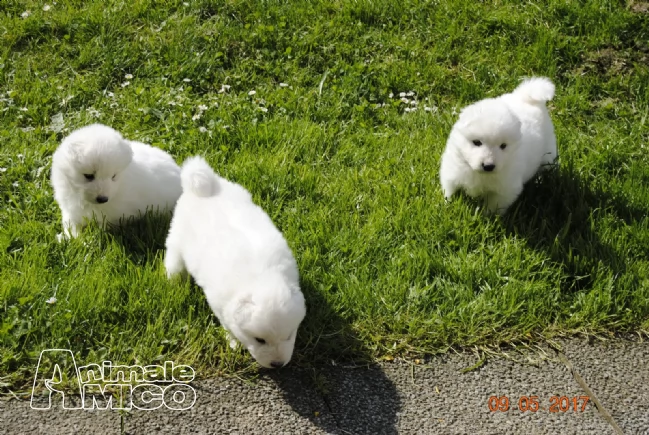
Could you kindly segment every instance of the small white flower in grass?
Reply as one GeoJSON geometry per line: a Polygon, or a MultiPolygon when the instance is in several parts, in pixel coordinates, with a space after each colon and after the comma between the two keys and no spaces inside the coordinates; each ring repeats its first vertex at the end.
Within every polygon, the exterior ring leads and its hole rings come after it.
{"type": "Polygon", "coordinates": [[[189,5],[189,3],[187,2],[183,2],[183,6],[188,7],[189,5]]]}
{"type": "Polygon", "coordinates": [[[51,6],[47,4],[45,5],[44,5],[42,9],[47,12],[48,11],[51,9],[51,6]]]}
{"type": "Polygon", "coordinates": [[[26,127],[21,128],[22,131],[26,133],[32,131],[36,130],[35,129],[34,127],[30,126],[26,127]]]}
{"type": "Polygon", "coordinates": [[[54,297],[49,298],[46,302],[46,303],[51,305],[56,303],[57,302],[57,298],[53,296],[54,297]]]}
{"type": "Polygon", "coordinates": [[[290,86],[286,83],[283,83],[283,82],[278,85],[283,88],[285,87],[287,87],[290,86]]]}
{"type": "Polygon", "coordinates": [[[23,154],[19,154],[17,155],[18,159],[22,160],[24,159],[24,155],[23,154]]]}
{"type": "Polygon", "coordinates": [[[22,19],[23,18],[26,18],[30,16],[31,14],[32,13],[28,10],[27,10],[25,11],[21,14],[22,19]]]}
{"type": "Polygon", "coordinates": [[[403,97],[399,100],[405,104],[409,104],[410,100],[407,98],[403,97]]]}
{"type": "Polygon", "coordinates": [[[427,112],[437,112],[437,107],[431,107],[425,106],[424,109],[427,112]]]}
{"type": "Polygon", "coordinates": [[[407,107],[409,108],[405,108],[404,111],[405,112],[407,113],[416,111],[418,109],[415,107],[411,107],[413,108],[407,107]]]}
{"type": "Polygon", "coordinates": [[[230,85],[226,85],[224,84],[218,92],[219,93],[223,93],[229,90],[231,87],[230,85]]]}
{"type": "Polygon", "coordinates": [[[208,132],[207,128],[203,126],[200,126],[198,130],[200,131],[198,132],[204,133],[208,132]]]}
{"type": "Polygon", "coordinates": [[[17,182],[15,182],[11,185],[14,187],[18,187],[19,185],[19,183],[17,182]]]}
{"type": "Polygon", "coordinates": [[[401,92],[400,94],[399,92],[399,96],[402,98],[406,96],[406,93],[405,92],[401,92]]]}
{"type": "Polygon", "coordinates": [[[198,110],[201,112],[205,111],[209,108],[205,105],[202,104],[198,106],[198,110]]]}
{"type": "Polygon", "coordinates": [[[28,108],[27,107],[23,107],[19,109],[24,112],[28,111],[28,108]]]}
{"type": "Polygon", "coordinates": [[[405,95],[409,96],[413,96],[416,94],[412,91],[410,91],[405,95]]]}
{"type": "Polygon", "coordinates": [[[107,95],[109,98],[113,98],[114,97],[114,93],[112,92],[108,92],[107,95]]]}
{"type": "Polygon", "coordinates": [[[413,105],[413,106],[418,104],[419,103],[415,100],[410,101],[410,104],[413,105]]]}
{"type": "Polygon", "coordinates": [[[192,116],[192,120],[195,121],[201,118],[201,114],[194,114],[196,115],[192,116]]]}
{"type": "Polygon", "coordinates": [[[125,79],[129,80],[133,78],[133,75],[131,74],[126,74],[125,77],[125,79]]]}
{"type": "Polygon", "coordinates": [[[268,110],[266,107],[259,107],[260,110],[265,113],[269,111],[268,110]]]}
{"type": "Polygon", "coordinates": [[[394,96],[395,95],[391,92],[390,91],[389,98],[391,98],[391,100],[394,96]]]}
{"type": "Polygon", "coordinates": [[[62,113],[56,113],[58,114],[52,116],[50,125],[48,126],[47,129],[56,133],[63,131],[64,127],[65,127],[64,118],[62,113]]]}
{"type": "Polygon", "coordinates": [[[69,101],[74,98],[74,95],[68,95],[68,96],[63,98],[60,104],[61,107],[66,106],[69,101]]]}
{"type": "Polygon", "coordinates": [[[184,82],[188,83],[191,82],[191,79],[187,78],[184,78],[183,81],[184,82]]]}
{"type": "Polygon", "coordinates": [[[121,86],[121,87],[125,88],[123,87],[126,87],[130,85],[130,82],[128,81],[126,81],[122,83],[121,86]]]}
{"type": "Polygon", "coordinates": [[[254,90],[252,90],[247,93],[249,94],[247,95],[252,96],[256,94],[256,91],[254,90]]]}
{"type": "Polygon", "coordinates": [[[36,177],[40,177],[40,176],[45,168],[45,166],[40,166],[42,167],[37,168],[36,175],[36,177]]]}
{"type": "Polygon", "coordinates": [[[7,168],[5,167],[0,167],[0,173],[3,173],[7,171],[7,168]]]}

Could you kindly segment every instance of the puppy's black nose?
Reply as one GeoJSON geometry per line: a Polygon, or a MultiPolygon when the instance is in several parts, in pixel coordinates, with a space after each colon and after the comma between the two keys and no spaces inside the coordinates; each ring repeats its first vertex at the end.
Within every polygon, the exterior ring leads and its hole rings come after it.
{"type": "Polygon", "coordinates": [[[108,201],[108,197],[104,196],[97,196],[96,199],[97,203],[101,203],[99,204],[106,203],[108,201]]]}
{"type": "Polygon", "coordinates": [[[495,168],[495,164],[486,164],[486,166],[483,162],[482,166],[485,171],[490,172],[494,170],[495,168]]]}
{"type": "Polygon", "coordinates": [[[274,361],[269,364],[274,368],[279,368],[283,367],[284,363],[283,362],[275,361],[274,361]]]}

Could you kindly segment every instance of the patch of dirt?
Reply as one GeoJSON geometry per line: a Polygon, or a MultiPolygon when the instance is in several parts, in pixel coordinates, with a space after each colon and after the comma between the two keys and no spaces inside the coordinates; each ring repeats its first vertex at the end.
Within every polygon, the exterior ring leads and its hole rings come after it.
{"type": "Polygon", "coordinates": [[[639,46],[634,49],[624,49],[620,50],[608,47],[599,50],[586,53],[582,57],[583,60],[580,66],[574,70],[574,74],[581,75],[591,73],[614,76],[615,75],[621,75],[629,71],[634,63],[645,63],[649,62],[649,55],[646,50],[642,50],[639,46]]]}
{"type": "Polygon", "coordinates": [[[633,12],[638,13],[649,13],[649,2],[641,2],[631,1],[629,5],[629,9],[633,12]]]}

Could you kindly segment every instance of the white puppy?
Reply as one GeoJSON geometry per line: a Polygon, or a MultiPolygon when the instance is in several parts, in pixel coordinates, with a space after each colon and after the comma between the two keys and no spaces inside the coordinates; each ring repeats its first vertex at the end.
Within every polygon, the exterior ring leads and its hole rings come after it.
{"type": "Polygon", "coordinates": [[[64,233],[58,237],[77,237],[87,220],[97,218],[100,224],[108,223],[117,223],[123,217],[137,216],[144,213],[147,209],[155,211],[171,210],[182,192],[180,181],[180,168],[169,154],[161,150],[139,142],[128,141],[112,128],[99,124],[94,124],[76,130],[66,137],[53,155],[51,181],[54,191],[55,198],[61,209],[64,233]]]}
{"type": "Polygon", "coordinates": [[[484,197],[488,211],[502,213],[519,197],[525,183],[535,175],[541,166],[553,163],[557,155],[556,140],[553,126],[545,104],[554,97],[555,88],[548,78],[530,78],[521,83],[512,93],[480,101],[464,108],[452,129],[441,161],[440,178],[445,197],[449,199],[459,189],[463,189],[470,197],[484,197]]]}
{"type": "Polygon", "coordinates": [[[247,349],[259,364],[267,368],[279,368],[288,363],[291,358],[298,327],[305,315],[305,301],[299,287],[299,276],[296,262],[286,241],[267,214],[253,202],[250,193],[241,186],[217,176],[205,160],[199,157],[191,157],[183,164],[181,175],[183,193],[177,203],[166,243],[167,248],[165,262],[168,278],[187,270],[204,291],[209,304],[230,337],[230,347],[236,346],[235,338],[247,349]]]}

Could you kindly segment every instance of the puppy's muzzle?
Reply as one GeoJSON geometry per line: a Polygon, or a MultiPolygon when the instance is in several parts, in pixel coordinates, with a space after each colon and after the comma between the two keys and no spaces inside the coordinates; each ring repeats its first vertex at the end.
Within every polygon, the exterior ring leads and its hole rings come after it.
{"type": "Polygon", "coordinates": [[[279,361],[273,361],[270,363],[271,367],[276,368],[280,368],[284,366],[284,363],[279,361]]]}
{"type": "Polygon", "coordinates": [[[99,196],[97,196],[96,199],[97,203],[102,204],[108,202],[108,197],[101,195],[99,196]]]}
{"type": "Polygon", "coordinates": [[[483,162],[482,166],[484,171],[488,172],[492,172],[495,168],[495,164],[484,164],[483,162]]]}

